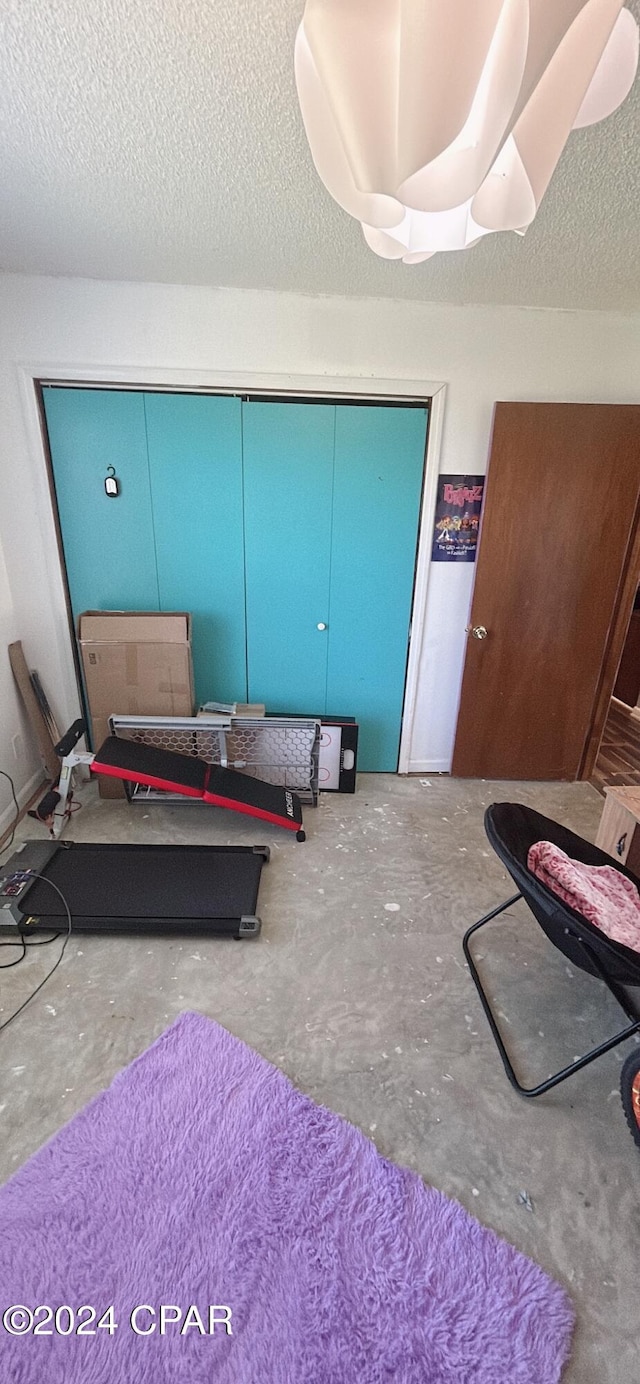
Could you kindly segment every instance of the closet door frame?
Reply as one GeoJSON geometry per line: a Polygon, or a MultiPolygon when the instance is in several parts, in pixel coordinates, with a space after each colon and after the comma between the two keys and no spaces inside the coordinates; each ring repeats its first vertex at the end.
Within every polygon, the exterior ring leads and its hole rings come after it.
{"type": "Polygon", "coordinates": [[[414,403],[429,409],[423,486],[398,764],[398,774],[409,774],[431,562],[432,529],[435,512],[446,395],[446,382],[372,377],[287,375],[246,372],[194,371],[166,368],[121,368],[108,364],[91,368],[50,361],[37,361],[16,366],[25,424],[34,465],[33,480],[37,496],[37,508],[51,588],[55,595],[55,634],[61,648],[67,649],[60,699],[72,707],[78,704],[80,689],[76,648],[61,547],[42,395],[43,386],[128,389],[154,392],[247,395],[301,402],[313,399],[330,402],[407,404],[414,403]]]}

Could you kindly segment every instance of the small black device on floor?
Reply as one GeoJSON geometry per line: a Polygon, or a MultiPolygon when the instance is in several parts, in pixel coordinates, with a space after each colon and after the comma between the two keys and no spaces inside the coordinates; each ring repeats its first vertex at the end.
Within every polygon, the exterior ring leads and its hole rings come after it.
{"type": "Polygon", "coordinates": [[[256,912],[261,872],[270,855],[268,846],[145,845],[35,841],[26,841],[0,868],[0,926],[24,937],[36,932],[66,931],[67,919],[55,890],[46,886],[51,882],[62,892],[72,915],[74,932],[105,934],[208,935],[257,938],[262,924],[256,912]]]}

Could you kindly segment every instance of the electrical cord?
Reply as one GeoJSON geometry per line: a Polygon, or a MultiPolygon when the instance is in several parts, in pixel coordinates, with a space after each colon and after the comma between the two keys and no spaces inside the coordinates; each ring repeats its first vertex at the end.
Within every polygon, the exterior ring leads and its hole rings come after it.
{"type": "Polygon", "coordinates": [[[0,850],[0,857],[12,846],[15,837],[15,833],[20,819],[20,815],[21,811],[16,794],[14,782],[11,776],[5,771],[0,768],[0,774],[8,780],[10,784],[13,799],[16,809],[16,814],[11,831],[9,840],[0,850]]]}
{"type": "MultiPolygon", "coordinates": [[[[60,936],[60,932],[55,932],[52,937],[40,942],[28,942],[22,937],[20,941],[9,941],[0,943],[0,949],[7,947],[13,948],[21,946],[21,955],[13,961],[0,965],[0,970],[9,969],[21,963],[25,958],[27,949],[32,946],[47,945],[60,936]]],[[[0,774],[9,781],[16,810],[16,815],[13,822],[8,842],[0,850],[1,857],[13,844],[17,827],[20,819],[20,809],[12,777],[5,771],[0,769],[0,774]]]]}
{"type": "MultiPolygon", "coordinates": [[[[62,892],[54,882],[43,875],[30,870],[28,875],[43,881],[55,890],[60,897],[67,916],[67,930],[59,956],[45,977],[13,1014],[0,1025],[0,1033],[20,1014],[41,990],[61,963],[72,931],[72,915],[66,899],[62,892]]],[[[21,947],[21,953],[19,957],[0,966],[0,971],[19,965],[25,958],[27,949],[50,944],[60,936],[61,932],[54,932],[52,936],[43,940],[27,942],[23,935],[19,940],[0,943],[0,948],[9,947],[21,947]]],[[[12,846],[20,819],[21,811],[17,797],[14,782],[10,774],[0,768],[0,774],[9,781],[16,812],[8,841],[0,850],[0,858],[12,846]]]]}
{"type": "MultiPolygon", "coordinates": [[[[33,878],[41,880],[55,890],[61,900],[67,916],[67,930],[61,950],[54,964],[43,979],[27,998],[11,1016],[0,1024],[0,1034],[19,1015],[43,988],[62,962],[72,931],[72,915],[67,901],[64,895],[57,885],[46,876],[30,870],[29,875],[33,878]]],[[[28,946],[39,945],[45,945],[54,940],[55,936],[45,942],[29,943],[23,942],[25,951],[28,946]]],[[[12,965],[18,964],[17,960],[1,969],[8,969],[12,965]]],[[[24,953],[18,960],[24,960],[24,953]]],[[[19,943],[14,943],[9,945],[19,945],[19,943]]],[[[60,932],[56,936],[61,936],[60,932]]]]}
{"type": "MultiPolygon", "coordinates": [[[[0,774],[8,780],[10,784],[14,803],[16,808],[16,813],[11,830],[9,839],[5,846],[0,849],[0,857],[12,846],[20,817],[20,809],[15,790],[14,782],[11,776],[4,770],[0,770],[0,774]]],[[[26,953],[26,944],[23,938],[21,941],[0,943],[0,947],[11,947],[22,946],[21,955],[13,961],[0,966],[0,970],[8,969],[19,964],[24,960],[26,953]]]]}
{"type": "Polygon", "coordinates": [[[24,960],[27,950],[34,947],[38,947],[50,944],[60,936],[60,932],[55,932],[51,937],[36,941],[27,942],[22,935],[21,941],[12,941],[0,942],[0,949],[7,947],[12,948],[21,946],[21,953],[20,957],[13,961],[0,965],[0,970],[8,969],[19,964],[24,960]]]}
{"type": "Polygon", "coordinates": [[[9,947],[13,948],[21,946],[21,955],[16,959],[0,966],[0,970],[9,969],[21,963],[24,959],[26,955],[26,943],[22,937],[19,941],[5,942],[0,944],[0,947],[9,947]]]}

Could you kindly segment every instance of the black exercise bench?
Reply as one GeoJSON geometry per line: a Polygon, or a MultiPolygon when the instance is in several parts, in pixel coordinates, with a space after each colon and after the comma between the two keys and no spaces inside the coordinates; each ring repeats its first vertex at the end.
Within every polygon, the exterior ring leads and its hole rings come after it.
{"type": "Polygon", "coordinates": [[[80,764],[86,764],[92,773],[118,778],[124,782],[172,792],[216,806],[240,812],[294,832],[298,841],[305,841],[300,797],[290,789],[269,783],[232,769],[209,763],[194,755],[187,755],[110,735],[94,754],[78,752],[75,747],[86,730],[84,720],[78,719],[55,748],[63,759],[58,788],[49,790],[31,815],[49,825],[53,837],[59,837],[71,810],[71,785],[73,770],[80,764]]]}

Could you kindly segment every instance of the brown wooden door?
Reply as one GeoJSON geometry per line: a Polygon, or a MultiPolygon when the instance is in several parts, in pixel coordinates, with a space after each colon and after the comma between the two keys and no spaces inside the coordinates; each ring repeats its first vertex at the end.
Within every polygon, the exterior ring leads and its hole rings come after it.
{"type": "MultiPolygon", "coordinates": [[[[617,637],[616,622],[630,618],[636,582],[627,571],[635,553],[640,479],[640,406],[498,403],[496,410],[469,626],[487,629],[486,638],[468,637],[452,772],[457,776],[508,779],[574,779],[581,774],[595,718],[604,717],[617,669],[611,667],[609,688],[603,688],[603,670],[617,637]]],[[[618,659],[625,630],[619,635],[618,659]]]]}

